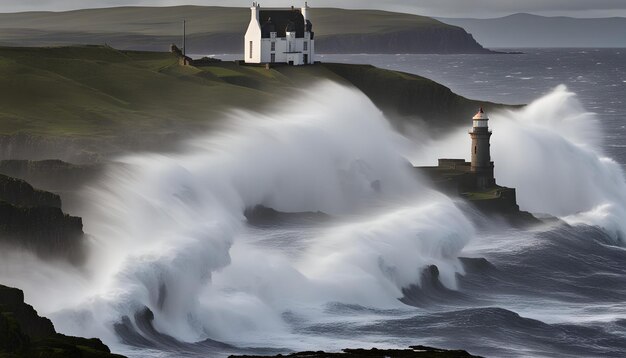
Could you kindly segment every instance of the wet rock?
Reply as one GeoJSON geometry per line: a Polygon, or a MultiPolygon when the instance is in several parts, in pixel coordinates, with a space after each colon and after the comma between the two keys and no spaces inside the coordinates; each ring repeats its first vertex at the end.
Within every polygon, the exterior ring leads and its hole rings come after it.
{"type": "Polygon", "coordinates": [[[35,189],[25,181],[0,175],[0,244],[29,250],[44,258],[64,258],[75,264],[80,264],[84,258],[83,252],[84,238],[82,219],[65,214],[61,209],[61,199],[55,194],[35,189]]]}
{"type": "Polygon", "coordinates": [[[88,358],[92,357],[109,358],[123,358],[119,355],[111,354],[110,349],[98,339],[90,339],[66,336],[56,332],[52,323],[49,319],[39,316],[35,309],[24,302],[24,295],[21,290],[0,285],[0,357],[44,357],[48,358],[75,357],[88,358]]]}

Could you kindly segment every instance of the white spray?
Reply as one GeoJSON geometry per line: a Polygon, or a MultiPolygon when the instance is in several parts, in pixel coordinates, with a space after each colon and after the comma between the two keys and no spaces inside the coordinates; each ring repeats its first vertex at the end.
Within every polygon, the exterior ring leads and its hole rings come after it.
{"type": "MultiPolygon", "coordinates": [[[[499,184],[517,188],[518,202],[523,210],[559,216],[571,224],[582,223],[601,226],[618,242],[622,242],[626,231],[623,218],[626,218],[626,186],[622,170],[617,163],[604,155],[601,149],[602,132],[595,114],[586,112],[574,94],[568,91],[565,86],[559,86],[552,92],[520,110],[490,113],[490,124],[494,133],[492,137],[492,157],[495,163],[495,174],[499,184]]],[[[464,127],[444,140],[433,143],[412,157],[413,162],[420,164],[433,161],[435,155],[451,157],[466,157],[469,152],[469,138],[464,127]]]]}
{"type": "MultiPolygon", "coordinates": [[[[113,345],[116,341],[110,325],[146,306],[154,312],[156,329],[188,342],[209,338],[245,345],[282,346],[291,341],[294,348],[316,348],[314,337],[296,337],[286,314],[304,322],[344,322],[368,318],[326,313],[325,307],[335,302],[402,311],[408,309],[398,301],[403,287],[418,282],[423,265],[437,264],[444,284],[454,289],[456,272],[463,272],[457,258],[473,233],[472,227],[450,200],[423,186],[403,157],[408,143],[390,129],[382,114],[359,92],[326,82],[296,101],[287,101],[271,115],[236,112],[228,116],[229,128],[190,143],[180,155],[137,155],[120,160],[125,164],[110,172],[88,196],[93,209],[85,215],[85,230],[94,237],[94,253],[88,276],[81,274],[50,278],[64,283],[62,293],[32,276],[14,275],[12,283],[26,288],[27,294],[44,313],[55,313],[55,323],[64,333],[100,336],[113,345]],[[338,219],[331,225],[284,233],[292,244],[281,246],[263,244],[267,231],[249,229],[245,224],[244,209],[260,204],[285,212],[326,212],[338,219]],[[72,289],[70,283],[77,277],[80,285],[72,289]],[[17,276],[30,282],[16,283],[17,276]],[[63,304],[62,295],[73,298],[63,304]],[[42,298],[54,294],[54,301],[42,298]],[[298,255],[289,246],[298,246],[298,255]]],[[[499,183],[518,188],[518,198],[524,209],[561,215],[571,222],[583,221],[603,225],[618,235],[621,214],[624,180],[616,164],[598,154],[599,131],[592,115],[584,113],[572,95],[562,88],[522,110],[492,115],[493,153],[499,183]]],[[[432,165],[437,157],[463,157],[470,151],[465,127],[449,141],[438,142],[419,153],[417,162],[432,165]]]]}
{"type": "Polygon", "coordinates": [[[286,101],[272,114],[233,112],[226,120],[230,127],[192,142],[179,155],[138,155],[120,159],[121,165],[110,173],[87,196],[93,208],[85,214],[85,230],[95,238],[89,288],[90,297],[77,309],[66,310],[54,315],[56,325],[66,333],[104,337],[109,344],[116,341],[110,327],[125,315],[131,316],[145,306],[155,313],[155,328],[188,343],[209,338],[245,345],[285,345],[284,336],[292,333],[283,316],[287,311],[310,320],[342,318],[322,313],[328,303],[336,302],[382,308],[401,308],[402,287],[419,283],[422,267],[435,263],[440,269],[444,284],[455,287],[455,272],[463,272],[457,258],[474,230],[451,200],[423,186],[403,154],[407,142],[393,131],[378,109],[360,92],[331,83],[323,83],[294,101],[286,101]],[[284,212],[324,212],[337,218],[329,227],[319,226],[291,239],[303,246],[302,254],[295,257],[280,248],[254,245],[245,225],[244,209],[262,205],[284,212]]]}

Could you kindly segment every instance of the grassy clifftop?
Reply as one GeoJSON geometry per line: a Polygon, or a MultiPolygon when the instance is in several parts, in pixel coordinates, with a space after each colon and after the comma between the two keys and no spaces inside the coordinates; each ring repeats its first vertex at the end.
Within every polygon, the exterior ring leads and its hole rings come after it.
{"type": "MultiPolygon", "coordinates": [[[[243,7],[178,6],[174,7],[125,7],[58,12],[30,12],[14,14],[0,14],[0,44],[38,46],[79,44],[110,44],[117,48],[141,50],[159,50],[173,42],[180,43],[182,19],[187,19],[189,36],[188,47],[192,53],[243,53],[243,37],[250,19],[250,10],[243,7]]],[[[350,10],[327,8],[313,8],[310,13],[317,39],[317,50],[321,52],[418,53],[483,53],[488,52],[460,27],[448,25],[429,17],[373,10],[350,10]],[[397,42],[400,37],[406,41],[397,42]],[[410,41],[417,38],[421,41],[410,41]]]]}
{"type": "Polygon", "coordinates": [[[432,128],[445,127],[464,122],[477,106],[484,105],[456,95],[447,88],[424,78],[363,65],[322,64],[298,68],[281,66],[268,70],[260,67],[240,66],[230,61],[200,68],[180,66],[176,57],[168,53],[120,51],[107,47],[83,46],[59,48],[0,48],[0,159],[64,159],[72,161],[91,161],[95,156],[113,154],[123,150],[164,149],[165,143],[171,143],[219,120],[224,112],[232,108],[260,110],[275,103],[294,90],[318,80],[332,80],[358,87],[389,115],[401,115],[406,121],[418,117],[426,119],[432,128]]]}

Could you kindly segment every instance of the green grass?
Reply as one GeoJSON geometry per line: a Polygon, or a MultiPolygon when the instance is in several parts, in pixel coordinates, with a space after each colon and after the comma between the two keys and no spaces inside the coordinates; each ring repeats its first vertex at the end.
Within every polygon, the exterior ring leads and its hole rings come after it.
{"type": "Polygon", "coordinates": [[[311,85],[320,80],[332,80],[359,88],[386,113],[395,118],[395,114],[400,114],[403,121],[423,118],[435,128],[465,122],[480,104],[489,108],[490,104],[474,102],[454,94],[447,88],[422,77],[380,69],[366,65],[323,64],[303,67],[277,66],[269,71],[262,67],[240,66],[233,62],[224,62],[200,68],[180,66],[176,57],[168,53],[119,51],[108,47],[90,46],[55,48],[22,48],[0,47],[0,137],[20,134],[71,141],[82,140],[91,141],[87,147],[77,144],[80,150],[96,153],[114,152],[120,148],[142,149],[148,147],[155,149],[202,130],[220,120],[225,112],[235,108],[259,111],[274,104],[305,84],[311,85]]]}
{"type": "MultiPolygon", "coordinates": [[[[114,136],[122,133],[152,131],[161,128],[175,127],[179,124],[206,122],[212,113],[231,107],[255,107],[272,97],[272,93],[262,93],[250,88],[227,84],[223,79],[230,76],[254,77],[255,71],[236,71],[231,68],[217,67],[207,70],[215,76],[202,76],[203,71],[193,68],[179,66],[174,56],[162,53],[139,53],[123,52],[101,47],[73,47],[69,48],[0,48],[0,134],[12,134],[23,132],[39,135],[72,136],[114,136]]],[[[259,79],[267,80],[267,76],[256,73],[259,79]]]]}

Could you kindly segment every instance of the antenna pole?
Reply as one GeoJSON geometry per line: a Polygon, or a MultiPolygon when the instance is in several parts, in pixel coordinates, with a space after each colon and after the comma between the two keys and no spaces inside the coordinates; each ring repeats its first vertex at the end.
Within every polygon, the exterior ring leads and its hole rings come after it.
{"type": "Polygon", "coordinates": [[[183,20],[183,46],[182,51],[183,49],[183,55],[186,56],[186,20],[183,20]]]}

